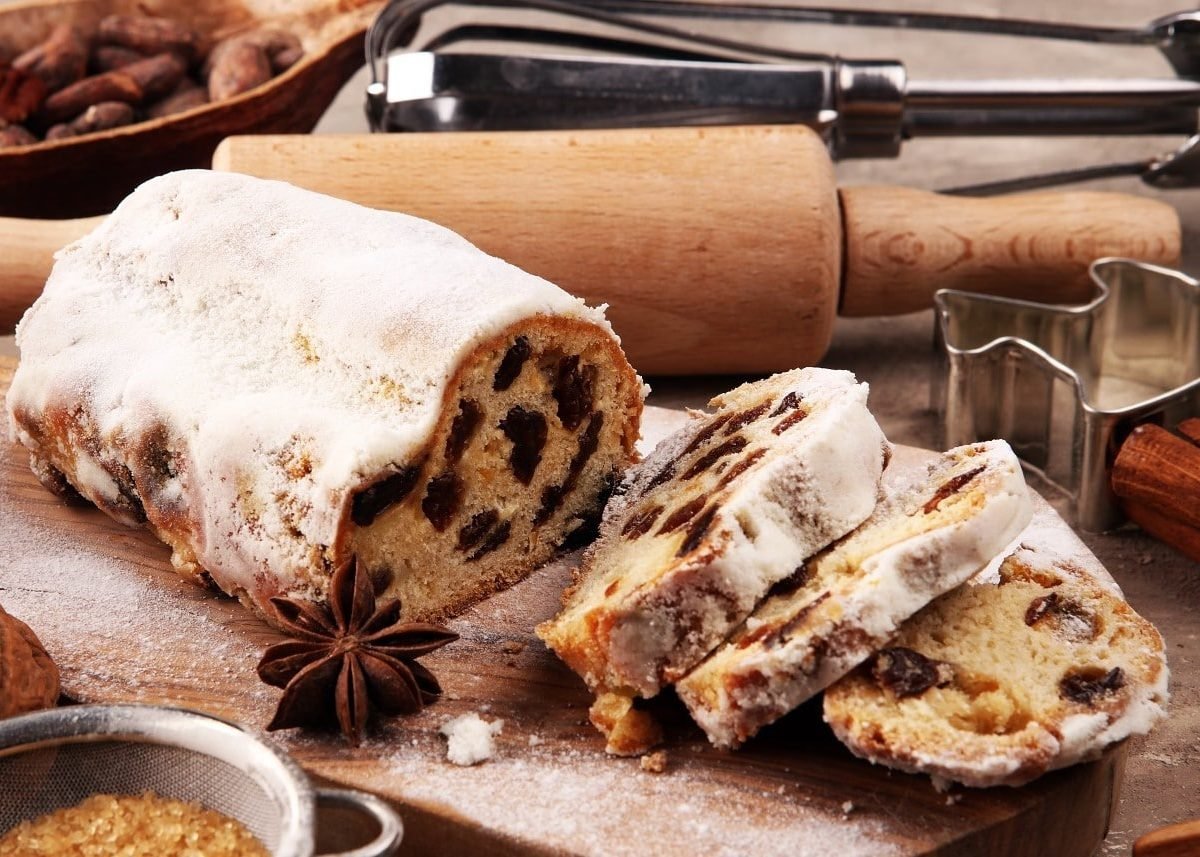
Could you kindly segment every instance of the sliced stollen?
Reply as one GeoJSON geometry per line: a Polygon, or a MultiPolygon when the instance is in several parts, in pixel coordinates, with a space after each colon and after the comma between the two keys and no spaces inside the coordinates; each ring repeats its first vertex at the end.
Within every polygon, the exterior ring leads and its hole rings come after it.
{"type": "Polygon", "coordinates": [[[1098,756],[1104,748],[1133,734],[1144,734],[1166,713],[1168,674],[1162,639],[1154,627],[1134,611],[1107,582],[1098,581],[1080,566],[1025,544],[1001,565],[998,582],[971,582],[935,601],[906,624],[890,645],[825,692],[824,715],[838,737],[858,756],[892,767],[974,786],[1021,785],[1048,771],[1098,756]]]}
{"type": "Polygon", "coordinates": [[[1012,543],[1031,518],[1031,503],[1018,460],[1004,440],[958,447],[942,454],[919,480],[892,488],[868,521],[843,540],[810,560],[771,594],[721,647],[676,685],[679,696],[715,746],[735,747],[824,688],[883,645],[902,622],[941,594],[971,578],[1012,543]]]}
{"type": "Polygon", "coordinates": [[[713,415],[694,414],[692,423],[663,441],[627,478],[605,511],[599,540],[587,552],[559,615],[537,627],[537,633],[594,691],[649,696],[690,669],[744,619],[774,583],[791,575],[808,556],[861,523],[874,507],[889,447],[866,405],[868,389],[847,372],[806,367],[740,387],[712,400],[713,415]]]}
{"type": "Polygon", "coordinates": [[[171,547],[179,573],[214,584],[262,611],[273,595],[323,600],[332,571],[353,554],[369,570],[381,598],[400,598],[406,618],[428,620],[447,615],[531,572],[590,518],[593,529],[607,493],[634,457],[643,388],[603,315],[553,285],[486,254],[444,227],[399,213],[377,211],[273,181],[199,170],[171,174],[144,183],[94,231],[60,252],[44,291],[16,333],[21,358],[7,399],[12,435],[28,448],[34,472],[53,490],[76,491],[121,522],[146,525],[171,547]]]}

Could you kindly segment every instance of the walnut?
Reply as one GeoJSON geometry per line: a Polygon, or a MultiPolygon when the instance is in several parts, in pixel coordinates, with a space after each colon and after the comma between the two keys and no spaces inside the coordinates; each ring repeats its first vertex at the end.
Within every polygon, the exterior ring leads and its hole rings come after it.
{"type": "Polygon", "coordinates": [[[0,719],[53,706],[59,696],[59,671],[37,637],[29,627],[0,608],[0,719]]]}

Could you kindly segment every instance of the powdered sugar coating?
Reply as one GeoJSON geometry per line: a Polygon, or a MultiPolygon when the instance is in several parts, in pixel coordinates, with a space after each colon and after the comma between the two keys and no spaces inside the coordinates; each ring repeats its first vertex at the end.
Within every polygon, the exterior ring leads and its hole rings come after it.
{"type": "MultiPolygon", "coordinates": [[[[432,432],[452,373],[474,346],[518,321],[542,315],[581,319],[613,335],[602,314],[543,280],[487,255],[447,229],[407,215],[376,211],[277,182],[199,170],[169,174],[141,185],[97,230],[59,252],[45,291],[17,328],[22,359],[8,396],[9,414],[66,411],[83,401],[101,438],[138,438],[160,429],[185,464],[164,480],[155,501],[164,506],[176,502],[195,518],[194,545],[174,557],[179,567],[198,562],[229,592],[253,590],[256,577],[271,576],[282,593],[311,594],[312,581],[289,570],[313,566],[313,550],[335,543],[353,490],[389,465],[406,461],[432,432]]],[[[84,493],[119,502],[119,487],[97,459],[80,449],[73,475],[84,493]]],[[[38,440],[12,421],[12,433],[39,455],[38,440]]]]}

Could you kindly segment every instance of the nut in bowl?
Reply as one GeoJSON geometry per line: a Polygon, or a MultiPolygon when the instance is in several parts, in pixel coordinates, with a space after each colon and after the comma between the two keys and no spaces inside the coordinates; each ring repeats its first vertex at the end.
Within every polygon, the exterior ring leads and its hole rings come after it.
{"type": "Polygon", "coordinates": [[[26,0],[0,8],[0,216],[61,218],[105,213],[145,179],[177,168],[206,167],[219,140],[232,134],[309,132],[343,84],[362,63],[362,37],[382,0],[149,0],[26,0]],[[186,34],[180,44],[168,38],[173,29],[186,34]]]}

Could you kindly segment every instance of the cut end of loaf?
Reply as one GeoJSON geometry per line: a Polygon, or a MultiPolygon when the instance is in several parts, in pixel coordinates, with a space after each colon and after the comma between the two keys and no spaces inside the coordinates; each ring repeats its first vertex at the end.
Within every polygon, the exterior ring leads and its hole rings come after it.
{"type": "Polygon", "coordinates": [[[398,463],[353,494],[343,549],[356,555],[388,597],[400,598],[406,618],[427,620],[441,618],[519,580],[551,557],[565,543],[578,543],[594,535],[606,499],[633,456],[641,407],[639,384],[612,339],[587,324],[543,319],[515,328],[480,345],[463,364],[447,391],[442,416],[432,437],[413,459],[398,463]]]}

